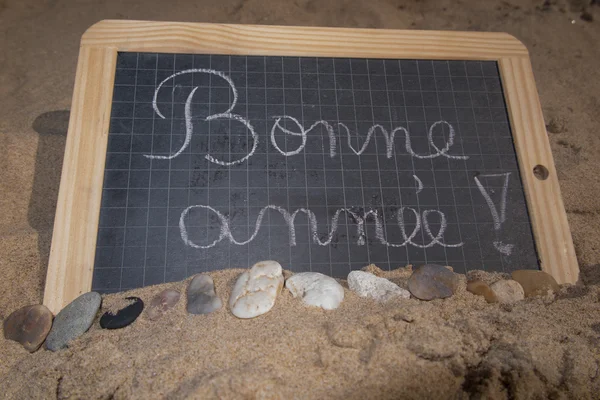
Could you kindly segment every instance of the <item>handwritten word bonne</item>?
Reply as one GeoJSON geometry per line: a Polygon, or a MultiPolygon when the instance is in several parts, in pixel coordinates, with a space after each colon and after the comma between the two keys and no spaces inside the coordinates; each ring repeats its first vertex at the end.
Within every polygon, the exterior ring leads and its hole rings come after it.
{"type": "MultiPolygon", "coordinates": [[[[452,125],[445,121],[438,121],[430,125],[427,136],[429,145],[436,151],[432,154],[417,154],[412,147],[410,133],[405,127],[396,127],[390,132],[377,123],[369,129],[364,143],[358,151],[352,146],[350,129],[344,123],[338,122],[337,126],[346,131],[348,147],[357,155],[361,155],[365,150],[376,132],[380,132],[386,142],[386,156],[389,160],[393,155],[394,143],[396,134],[404,134],[404,147],[407,153],[413,157],[423,159],[428,159],[442,156],[451,159],[466,159],[470,157],[463,155],[453,155],[447,154],[454,143],[455,131],[452,125]],[[434,129],[446,126],[449,132],[447,141],[444,147],[440,148],[434,143],[434,129]]],[[[306,146],[308,134],[319,125],[323,126],[327,132],[329,140],[329,154],[332,159],[336,156],[336,135],[332,125],[326,120],[319,120],[306,129],[294,116],[283,116],[273,116],[275,121],[272,127],[270,137],[272,145],[278,152],[287,157],[299,154],[306,146]],[[278,130],[288,135],[301,137],[301,143],[296,150],[285,151],[280,148],[275,135],[278,130]],[[283,127],[281,121],[288,120],[297,127],[298,131],[292,131],[283,127]]],[[[238,100],[238,92],[233,80],[222,72],[210,69],[189,69],[172,74],[163,80],[156,88],[152,103],[154,111],[160,118],[165,119],[165,117],[160,111],[157,104],[158,93],[165,83],[174,78],[181,75],[196,73],[205,73],[221,78],[227,82],[233,94],[233,98],[228,109],[222,113],[218,113],[207,116],[203,121],[225,119],[243,124],[251,134],[252,146],[249,152],[242,158],[230,161],[224,161],[216,158],[209,154],[205,154],[205,159],[215,164],[223,166],[231,166],[243,163],[249,159],[255,152],[259,143],[259,137],[250,121],[242,116],[233,112],[238,100]]],[[[184,152],[190,143],[193,129],[191,104],[198,87],[194,87],[186,99],[184,109],[185,128],[186,133],[184,142],[177,152],[167,155],[144,154],[144,156],[151,159],[172,159],[184,152]]]]}

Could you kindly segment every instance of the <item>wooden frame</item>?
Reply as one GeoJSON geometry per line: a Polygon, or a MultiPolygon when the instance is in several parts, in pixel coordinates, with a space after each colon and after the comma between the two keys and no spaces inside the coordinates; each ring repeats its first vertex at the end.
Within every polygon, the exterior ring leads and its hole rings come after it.
{"type": "Polygon", "coordinates": [[[505,33],[451,32],[239,25],[105,20],[90,27],[82,37],[67,139],[43,304],[55,313],[79,295],[91,289],[114,79],[117,51],[259,55],[439,59],[484,60],[498,60],[534,235],[542,269],[554,276],[559,283],[575,283],[578,279],[579,270],[534,80],[527,49],[520,41],[505,33]],[[533,171],[539,164],[547,169],[547,179],[537,179],[533,171]]]}

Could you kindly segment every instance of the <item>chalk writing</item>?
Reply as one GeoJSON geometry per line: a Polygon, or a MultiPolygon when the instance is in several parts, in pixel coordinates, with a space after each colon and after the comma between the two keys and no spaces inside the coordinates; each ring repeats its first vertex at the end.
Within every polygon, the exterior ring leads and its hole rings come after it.
{"type": "MultiPolygon", "coordinates": [[[[342,213],[356,225],[356,244],[361,246],[366,244],[365,224],[372,220],[375,225],[375,238],[383,245],[389,247],[413,246],[419,248],[428,248],[436,245],[447,248],[464,246],[462,242],[451,244],[445,243],[444,234],[447,228],[447,218],[440,210],[431,209],[420,212],[410,207],[401,207],[395,210],[395,221],[402,237],[402,243],[391,243],[386,238],[383,221],[378,210],[371,209],[359,212],[349,208],[339,208],[334,212],[329,225],[330,229],[324,239],[318,234],[318,223],[316,215],[309,208],[300,208],[291,213],[284,208],[274,205],[266,205],[258,214],[252,235],[244,240],[235,238],[232,233],[229,218],[209,205],[191,205],[181,212],[179,223],[181,237],[186,245],[199,249],[208,249],[225,239],[236,245],[249,244],[259,233],[264,216],[271,209],[281,214],[288,228],[290,246],[296,246],[295,218],[300,214],[305,214],[309,221],[312,242],[321,246],[330,245],[337,231],[339,219],[342,213]],[[220,225],[218,237],[210,243],[198,244],[189,238],[186,222],[193,209],[204,209],[216,216],[220,225]],[[412,214],[412,231],[407,233],[406,213],[412,214]],[[434,218],[439,230],[434,235],[430,222],[434,218]],[[419,233],[423,239],[427,238],[428,243],[417,243],[415,239],[419,233]]],[[[358,149],[353,146],[353,136],[347,125],[341,122],[333,124],[325,120],[316,121],[307,127],[293,116],[281,115],[272,117],[274,121],[270,130],[270,143],[282,156],[289,157],[300,154],[306,147],[309,134],[319,127],[325,129],[329,142],[329,158],[337,157],[337,137],[345,132],[347,145],[357,157],[363,154],[376,134],[381,135],[385,141],[385,155],[389,159],[394,156],[396,134],[402,134],[402,146],[407,155],[419,159],[430,159],[441,157],[457,160],[468,160],[469,156],[449,153],[457,136],[454,127],[446,121],[440,120],[430,125],[427,134],[427,145],[433,152],[429,154],[421,154],[413,149],[410,131],[400,125],[389,130],[378,124],[371,125],[362,144],[358,149]],[[280,147],[277,139],[282,134],[301,138],[301,142],[296,149],[287,151],[280,147]],[[446,133],[444,146],[439,147],[434,139],[437,134],[446,133]]],[[[211,69],[195,68],[175,73],[162,80],[155,90],[152,102],[153,111],[161,118],[165,119],[157,100],[160,91],[166,83],[178,76],[195,73],[206,74],[226,81],[232,94],[227,110],[209,115],[204,118],[205,122],[224,119],[244,124],[251,137],[252,145],[244,157],[227,161],[219,159],[210,154],[205,154],[204,158],[214,164],[227,167],[242,164],[255,154],[259,144],[259,137],[250,121],[241,115],[233,113],[238,101],[238,91],[232,79],[222,72],[211,69]]],[[[496,240],[492,243],[498,252],[510,256],[514,245],[504,243],[499,239],[502,226],[506,218],[506,199],[510,173],[481,175],[475,178],[475,183],[484,198],[493,218],[496,240]],[[498,208],[492,200],[490,193],[481,183],[480,178],[501,178],[505,178],[498,208]]],[[[185,138],[178,150],[167,154],[143,154],[147,158],[161,160],[171,160],[182,154],[189,147],[194,131],[192,105],[199,86],[192,88],[184,103],[185,138]]],[[[418,176],[413,175],[417,185],[416,194],[420,193],[425,186],[418,176]]]]}
{"type": "Polygon", "coordinates": [[[418,176],[414,175],[413,176],[413,177],[416,181],[418,185],[416,192],[418,195],[421,192],[424,187],[422,182],[418,176]]]}
{"type": "MultiPolygon", "coordinates": [[[[441,120],[432,124],[429,128],[427,136],[429,146],[436,151],[432,154],[418,154],[413,150],[409,131],[403,127],[395,127],[390,132],[381,125],[375,123],[367,132],[366,138],[359,151],[354,148],[351,141],[352,137],[349,129],[344,123],[338,122],[338,126],[346,132],[348,147],[358,156],[364,153],[375,133],[379,131],[386,141],[386,156],[389,160],[393,156],[395,135],[401,132],[404,136],[404,149],[410,156],[421,159],[429,159],[442,156],[451,159],[464,160],[470,158],[465,155],[453,155],[447,154],[454,143],[456,133],[452,125],[445,121],[441,120]],[[448,130],[448,138],[444,147],[440,149],[434,142],[434,134],[435,130],[443,132],[445,126],[448,130]]],[[[336,135],[331,124],[327,121],[321,120],[314,123],[307,129],[293,116],[274,116],[275,121],[271,129],[271,143],[279,153],[287,157],[299,154],[306,146],[308,133],[320,125],[325,126],[329,139],[329,154],[332,159],[336,156],[336,135]],[[302,137],[302,141],[296,150],[289,151],[282,150],[277,143],[276,136],[277,130],[289,135],[302,137]],[[298,129],[297,133],[282,126],[281,120],[287,120],[293,122],[298,129]]],[[[224,161],[216,158],[209,154],[205,154],[205,159],[215,164],[223,166],[233,166],[247,161],[256,151],[259,141],[258,135],[255,131],[250,121],[240,115],[232,113],[237,103],[238,97],[238,92],[232,78],[219,71],[201,68],[181,71],[173,74],[161,81],[155,90],[152,103],[154,111],[160,118],[165,119],[165,117],[160,111],[157,103],[158,93],[166,82],[180,75],[195,73],[204,73],[216,76],[227,82],[233,95],[229,108],[224,112],[207,116],[203,121],[209,121],[219,119],[227,119],[244,124],[251,135],[253,144],[248,154],[239,159],[231,161],[224,161]]],[[[177,152],[167,155],[144,154],[146,158],[170,160],[180,155],[189,145],[194,130],[192,120],[191,104],[198,87],[194,87],[185,102],[185,121],[186,133],[184,142],[177,152]]]]}
{"type": "Polygon", "coordinates": [[[443,237],[447,227],[446,216],[439,210],[424,210],[421,216],[413,207],[401,207],[396,210],[396,221],[403,239],[403,243],[389,243],[385,237],[383,222],[377,210],[370,210],[362,212],[357,212],[347,208],[338,208],[331,219],[330,228],[325,240],[321,239],[318,232],[318,222],[316,216],[310,209],[302,208],[296,210],[292,213],[281,207],[274,205],[269,205],[261,209],[257,217],[253,234],[247,240],[238,240],[232,235],[229,218],[209,205],[192,205],[183,210],[180,217],[179,224],[181,237],[185,244],[191,247],[199,249],[206,249],[211,248],[221,241],[226,238],[232,243],[238,245],[245,245],[254,240],[259,233],[265,213],[269,210],[274,210],[281,214],[288,228],[290,246],[296,246],[296,239],[295,218],[300,213],[306,214],[310,223],[310,230],[313,243],[323,246],[327,246],[331,243],[338,228],[338,221],[342,212],[351,218],[356,225],[357,245],[365,245],[365,221],[374,220],[375,224],[375,235],[381,244],[388,247],[401,247],[409,245],[420,248],[427,248],[437,245],[444,247],[461,247],[463,243],[450,244],[444,243],[443,237]],[[219,219],[220,227],[218,238],[207,244],[198,244],[189,239],[186,223],[189,214],[192,209],[205,209],[213,213],[219,219]],[[406,210],[412,213],[415,219],[415,225],[411,233],[407,235],[404,214],[406,210]],[[422,228],[430,240],[430,243],[423,244],[415,243],[413,240],[422,228]],[[438,232],[434,235],[431,229],[429,217],[434,214],[438,216],[439,222],[438,232]]]}
{"type": "MultiPolygon", "coordinates": [[[[416,153],[412,148],[410,135],[407,129],[403,127],[396,127],[390,133],[382,126],[378,124],[373,125],[367,132],[365,141],[360,149],[356,150],[353,146],[351,140],[352,137],[349,128],[341,122],[337,124],[346,131],[347,138],[347,146],[357,155],[363,154],[370,142],[375,132],[381,132],[386,142],[386,157],[391,159],[393,155],[395,134],[401,131],[404,135],[404,144],[406,152],[415,158],[426,159],[442,156],[453,159],[468,159],[468,156],[449,155],[447,153],[454,142],[455,132],[453,127],[447,121],[436,121],[428,130],[428,144],[436,150],[436,154],[421,155],[416,153]],[[443,125],[447,126],[449,130],[449,137],[443,149],[438,148],[433,139],[434,128],[443,125]]],[[[276,116],[271,131],[271,143],[281,154],[286,156],[295,155],[301,152],[306,145],[308,133],[319,125],[323,125],[327,131],[329,139],[329,153],[331,158],[336,157],[336,136],[334,130],[328,121],[322,120],[316,122],[307,129],[304,128],[296,118],[289,116],[276,116]],[[289,135],[302,137],[302,143],[296,150],[285,152],[278,145],[276,139],[276,131],[277,129],[289,135]],[[299,128],[297,133],[283,127],[280,122],[285,119],[291,121],[299,128]]]]}
{"type": "MultiPolygon", "coordinates": [[[[507,192],[510,175],[512,173],[508,173],[479,175],[483,178],[488,178],[503,177],[504,181],[500,201],[500,213],[491,198],[490,194],[483,186],[478,176],[473,177],[478,188],[485,200],[490,210],[494,223],[494,229],[498,237],[502,224],[506,219],[506,204],[507,192]]],[[[510,255],[514,246],[513,244],[504,244],[499,239],[493,242],[494,247],[501,253],[505,255],[510,255]]]]}
{"type": "MultiPolygon", "coordinates": [[[[217,159],[209,154],[205,154],[205,159],[213,163],[224,166],[230,166],[243,163],[251,157],[257,149],[258,143],[258,136],[250,122],[241,116],[231,112],[237,104],[238,92],[233,82],[228,76],[221,72],[210,69],[189,69],[172,74],[163,80],[157,87],[154,93],[152,104],[154,111],[160,118],[165,119],[165,117],[160,111],[157,104],[158,93],[163,85],[170,80],[181,75],[193,73],[205,73],[214,75],[223,79],[229,84],[234,95],[229,108],[223,113],[212,114],[208,116],[203,120],[208,121],[219,119],[227,119],[240,122],[246,126],[252,137],[253,143],[251,150],[247,155],[237,160],[231,161],[224,161],[217,159]]],[[[185,118],[186,134],[184,142],[180,149],[176,152],[167,156],[147,154],[143,156],[153,159],[172,159],[183,153],[190,143],[193,130],[191,107],[192,100],[198,87],[194,87],[187,99],[185,105],[185,118]]]]}

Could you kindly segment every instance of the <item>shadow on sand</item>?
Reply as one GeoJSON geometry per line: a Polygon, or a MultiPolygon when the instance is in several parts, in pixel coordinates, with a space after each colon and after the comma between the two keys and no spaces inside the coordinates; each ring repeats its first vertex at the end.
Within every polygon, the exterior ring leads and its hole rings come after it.
{"type": "Polygon", "coordinates": [[[48,264],[52,235],[53,225],[56,207],[69,120],[69,110],[63,110],[46,112],[40,115],[33,121],[32,128],[39,134],[32,191],[28,209],[28,224],[38,232],[38,250],[41,266],[39,278],[43,288],[48,264]]]}

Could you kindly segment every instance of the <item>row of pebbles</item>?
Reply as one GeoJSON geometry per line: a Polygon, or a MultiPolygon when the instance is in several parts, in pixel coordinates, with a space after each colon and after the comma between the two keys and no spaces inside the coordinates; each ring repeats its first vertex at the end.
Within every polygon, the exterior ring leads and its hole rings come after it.
{"type": "MultiPolygon", "coordinates": [[[[255,318],[270,311],[285,284],[294,298],[299,298],[307,305],[329,310],[337,309],[344,299],[344,289],[336,279],[317,272],[307,272],[294,274],[285,281],[281,265],[275,261],[263,261],[254,265],[238,277],[227,303],[232,314],[241,319],[255,318]]],[[[26,306],[12,313],[4,322],[4,338],[20,342],[29,352],[34,352],[45,342],[46,349],[54,351],[67,347],[69,342],[84,334],[92,325],[101,306],[102,300],[100,293],[90,292],[78,297],[57,314],[55,318],[48,308],[42,305],[26,306]]],[[[408,299],[412,297],[426,301],[451,297],[456,291],[460,283],[459,275],[453,272],[450,268],[434,264],[427,264],[414,269],[407,283],[407,290],[389,280],[364,271],[351,271],[347,278],[348,288],[361,297],[383,302],[396,298],[408,299]]],[[[500,280],[489,286],[481,280],[474,280],[467,283],[467,291],[482,297],[489,303],[511,304],[529,297],[542,296],[559,291],[559,286],[552,276],[542,271],[520,270],[512,273],[512,279],[500,280]]],[[[223,308],[223,301],[216,292],[213,280],[209,274],[198,274],[190,281],[187,291],[187,313],[192,314],[208,314],[223,308]]],[[[118,329],[131,325],[144,310],[144,303],[139,297],[126,297],[127,305],[115,312],[109,311],[101,316],[99,323],[102,329],[118,329]]],[[[156,320],[178,303],[182,294],[172,289],[166,289],[155,296],[146,309],[147,319],[156,320]]]]}

